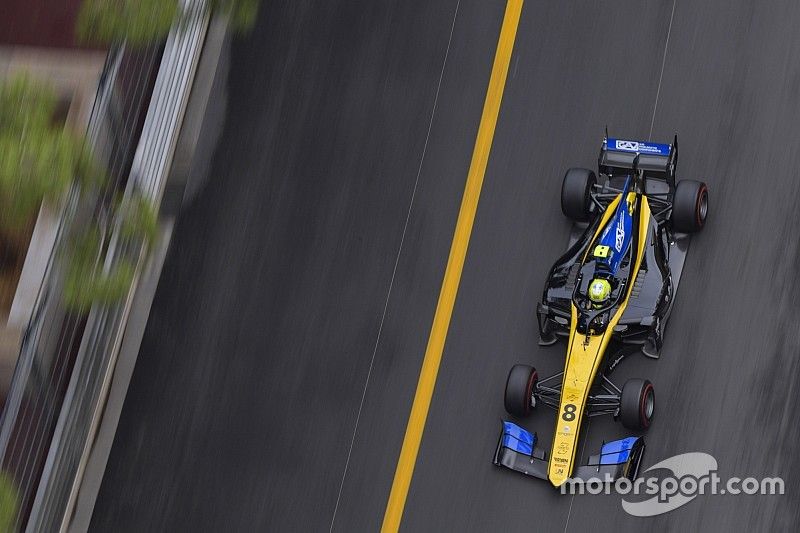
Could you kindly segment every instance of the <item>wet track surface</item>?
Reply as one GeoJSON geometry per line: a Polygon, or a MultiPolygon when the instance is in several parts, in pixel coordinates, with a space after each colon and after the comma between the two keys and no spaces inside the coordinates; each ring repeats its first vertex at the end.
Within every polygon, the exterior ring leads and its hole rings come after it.
{"type": "MultiPolygon", "coordinates": [[[[800,473],[796,452],[800,334],[798,263],[800,156],[794,147],[800,134],[800,4],[788,0],[758,7],[746,0],[693,3],[684,1],[544,2],[528,0],[523,9],[489,164],[438,380],[404,514],[403,528],[410,531],[565,530],[722,530],[796,526],[800,518],[793,481],[800,473]],[[513,362],[529,362],[546,375],[562,366],[564,346],[538,347],[534,313],[547,270],[566,244],[570,227],[558,207],[561,176],[568,166],[594,167],[604,125],[619,136],[668,141],[676,131],[680,142],[679,178],[704,178],[712,191],[709,224],[692,242],[660,361],[630,357],[614,378],[647,377],[656,385],[657,416],[648,434],[644,467],[678,453],[704,451],[718,459],[720,477],[779,475],[788,481],[784,497],[704,496],[667,515],[644,519],[626,515],[617,496],[561,496],[547,484],[492,467],[505,377],[513,362]]],[[[232,46],[226,127],[215,153],[209,183],[179,219],[91,524],[95,531],[219,530],[370,531],[380,527],[422,361],[475,138],[505,1],[265,1],[255,30],[232,46]]],[[[626,430],[611,420],[594,419],[584,428],[585,456],[626,430]]],[[[524,423],[549,443],[554,414],[543,410],[524,423]]]]}

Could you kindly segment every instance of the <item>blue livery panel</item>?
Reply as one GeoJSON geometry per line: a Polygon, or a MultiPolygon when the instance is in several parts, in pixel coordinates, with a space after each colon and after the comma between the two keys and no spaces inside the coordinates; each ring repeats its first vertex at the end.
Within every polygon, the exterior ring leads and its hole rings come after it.
{"type": "Polygon", "coordinates": [[[632,450],[639,437],[628,437],[626,438],[606,443],[601,447],[599,464],[604,465],[611,465],[622,464],[628,461],[632,450]]]}
{"type": "Polygon", "coordinates": [[[610,220],[595,244],[595,251],[602,247],[603,252],[599,255],[595,252],[594,257],[598,265],[604,265],[609,274],[615,275],[631,242],[633,222],[632,210],[627,200],[630,178],[627,179],[624,187],[621,200],[617,207],[617,211],[610,220]]]}
{"type": "Polygon", "coordinates": [[[532,455],[536,444],[536,436],[523,428],[511,422],[503,421],[502,446],[523,454],[532,455]]]}
{"type": "Polygon", "coordinates": [[[648,142],[609,138],[606,142],[606,147],[608,150],[615,151],[654,155],[669,156],[671,148],[670,144],[652,143],[648,142]]]}

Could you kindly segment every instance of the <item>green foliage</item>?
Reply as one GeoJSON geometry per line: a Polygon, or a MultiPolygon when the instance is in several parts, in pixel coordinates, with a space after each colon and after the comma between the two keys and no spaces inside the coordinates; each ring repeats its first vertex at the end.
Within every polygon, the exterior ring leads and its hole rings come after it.
{"type": "Polygon", "coordinates": [[[19,506],[19,498],[17,488],[8,474],[0,471],[0,531],[13,531],[16,521],[17,514],[19,506]]]}
{"type": "Polygon", "coordinates": [[[5,80],[0,88],[0,129],[14,131],[22,131],[25,127],[48,125],[52,119],[56,105],[56,96],[53,90],[47,85],[33,81],[26,74],[20,74],[5,80]]]}
{"type": "Polygon", "coordinates": [[[122,261],[118,263],[108,272],[103,271],[104,234],[96,225],[87,232],[80,235],[74,241],[68,257],[64,288],[64,301],[71,310],[82,313],[88,311],[94,303],[105,305],[119,302],[127,293],[134,277],[135,265],[130,261],[122,261]]]}
{"type": "Polygon", "coordinates": [[[157,213],[152,203],[147,199],[138,195],[121,204],[118,209],[118,215],[120,222],[120,234],[123,239],[140,240],[150,249],[156,242],[158,229],[157,213]]]}
{"type": "Polygon", "coordinates": [[[77,176],[96,176],[96,168],[82,138],[60,126],[53,124],[53,115],[56,103],[55,94],[50,88],[23,75],[18,75],[0,84],[0,224],[11,227],[17,227],[28,222],[44,200],[55,201],[66,191],[77,176]]]}
{"type": "MultiPolygon", "coordinates": [[[[166,39],[173,24],[183,22],[187,14],[182,11],[179,0],[84,0],[78,18],[76,30],[79,38],[87,42],[106,43],[126,41],[133,46],[143,46],[166,39]]],[[[205,10],[210,13],[220,13],[228,16],[233,27],[238,30],[248,30],[254,23],[260,0],[207,0],[205,10]]]]}
{"type": "Polygon", "coordinates": [[[126,40],[134,46],[145,45],[165,38],[178,14],[178,0],[84,0],[78,16],[76,32],[82,40],[90,42],[107,43],[126,40]]]}
{"type": "Polygon", "coordinates": [[[108,227],[93,226],[89,231],[76,236],[69,252],[65,279],[64,296],[65,302],[70,309],[77,312],[86,312],[93,304],[110,305],[118,302],[126,296],[134,277],[136,266],[136,258],[119,258],[110,271],[104,271],[102,264],[109,238],[113,228],[118,227],[120,243],[131,241],[143,244],[148,251],[156,243],[157,233],[157,213],[150,201],[140,196],[135,196],[127,200],[116,204],[108,227]]]}
{"type": "MultiPolygon", "coordinates": [[[[96,166],[83,138],[52,122],[56,104],[55,94],[50,88],[25,76],[17,76],[0,85],[0,224],[11,230],[29,223],[43,201],[57,201],[78,177],[84,188],[102,187],[105,177],[96,166]]],[[[150,248],[155,241],[157,232],[157,217],[155,209],[146,199],[136,196],[127,201],[115,204],[109,217],[97,221],[89,230],[75,235],[67,255],[64,297],[68,307],[79,312],[87,311],[93,303],[108,304],[116,303],[127,294],[135,272],[135,259],[122,259],[107,273],[101,268],[110,236],[117,227],[122,240],[139,242],[150,248]]]]}

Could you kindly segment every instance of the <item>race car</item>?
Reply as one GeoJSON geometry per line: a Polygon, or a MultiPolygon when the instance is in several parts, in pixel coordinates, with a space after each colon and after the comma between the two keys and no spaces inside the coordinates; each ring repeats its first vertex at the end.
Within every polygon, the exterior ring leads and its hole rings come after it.
{"type": "Polygon", "coordinates": [[[600,151],[597,174],[587,169],[575,168],[567,170],[562,184],[561,205],[563,213],[575,222],[567,251],[551,268],[537,312],[541,345],[553,345],[561,336],[568,341],[564,371],[541,379],[532,365],[516,364],[508,375],[504,400],[506,412],[519,418],[527,416],[539,403],[558,411],[554,439],[548,451],[539,446],[537,435],[511,421],[504,420],[493,463],[561,485],[570,480],[636,478],[645,446],[642,435],[603,443],[599,454],[591,456],[587,465],[575,466],[578,436],[584,417],[611,415],[630,430],[646,430],[651,424],[655,408],[655,394],[651,381],[631,378],[620,388],[610,378],[610,374],[625,357],[639,351],[654,359],[660,356],[665,328],[671,311],[692,234],[703,229],[708,213],[708,189],[705,182],[675,179],[678,154],[677,136],[668,144],[609,138],[606,132],[600,151]],[[613,356],[606,357],[611,345],[619,349],[613,356]]]}

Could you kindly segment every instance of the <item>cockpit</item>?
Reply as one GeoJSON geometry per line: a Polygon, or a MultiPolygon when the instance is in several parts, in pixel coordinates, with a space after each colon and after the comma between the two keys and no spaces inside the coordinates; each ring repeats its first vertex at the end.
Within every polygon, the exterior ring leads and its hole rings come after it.
{"type": "Polygon", "coordinates": [[[587,311],[606,307],[618,298],[622,284],[617,277],[602,258],[592,257],[581,267],[580,282],[575,291],[575,299],[579,309],[587,311]]]}

